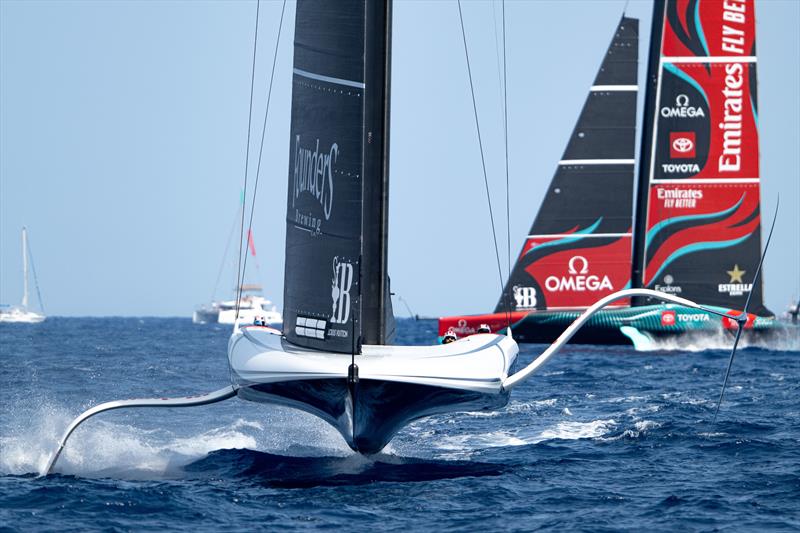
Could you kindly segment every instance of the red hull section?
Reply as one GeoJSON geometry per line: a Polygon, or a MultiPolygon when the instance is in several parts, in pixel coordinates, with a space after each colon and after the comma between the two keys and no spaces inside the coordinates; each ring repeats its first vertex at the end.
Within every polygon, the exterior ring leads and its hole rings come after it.
{"type": "MultiPolygon", "coordinates": [[[[727,331],[732,337],[739,327],[736,320],[681,306],[658,304],[644,306],[606,309],[593,316],[569,341],[575,344],[636,344],[635,339],[648,339],[652,341],[661,338],[672,338],[681,336],[714,335],[727,331]]],[[[512,313],[511,322],[514,339],[518,342],[553,343],[581,314],[584,309],[570,309],[558,311],[533,311],[526,313],[512,313]]],[[[494,333],[504,333],[507,323],[507,315],[500,313],[480,315],[445,317],[439,319],[439,338],[451,331],[459,338],[475,334],[480,326],[489,325],[494,333]]],[[[791,331],[772,318],[759,317],[749,312],[744,329],[747,335],[778,339],[791,331]]],[[[740,311],[718,308],[719,312],[726,312],[734,316],[739,315],[740,311]]]]}
{"type": "MultiPolygon", "coordinates": [[[[488,325],[492,333],[499,333],[507,327],[509,320],[509,313],[490,313],[492,314],[444,317],[439,319],[438,335],[441,337],[451,329],[459,338],[478,333],[478,328],[482,325],[488,325]]],[[[512,325],[527,316],[529,312],[512,312],[510,315],[510,321],[512,325]]]]}

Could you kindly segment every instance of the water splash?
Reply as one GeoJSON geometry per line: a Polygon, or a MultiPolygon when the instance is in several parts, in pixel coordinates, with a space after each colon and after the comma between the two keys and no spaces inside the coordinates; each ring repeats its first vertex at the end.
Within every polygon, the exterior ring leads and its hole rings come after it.
{"type": "Polygon", "coordinates": [[[502,430],[479,433],[443,436],[434,443],[441,457],[452,458],[469,456],[474,452],[491,448],[532,445],[551,440],[569,440],[588,439],[600,437],[614,430],[618,422],[612,419],[603,419],[586,422],[572,421],[561,421],[551,427],[541,428],[527,428],[512,430],[502,430]]]}
{"type": "MultiPolygon", "coordinates": [[[[708,350],[730,350],[733,343],[733,337],[730,332],[720,329],[714,332],[705,332],[701,334],[649,339],[645,342],[637,343],[635,347],[636,351],[644,352],[657,351],[669,351],[698,352],[708,350]]],[[[788,327],[783,330],[779,330],[760,336],[751,336],[743,335],[739,344],[739,349],[754,348],[775,351],[784,351],[789,352],[800,351],[800,328],[794,327],[788,327]]]]}
{"type": "MultiPolygon", "coordinates": [[[[233,418],[228,422],[218,421],[209,429],[187,430],[184,424],[178,424],[184,433],[178,434],[172,428],[146,429],[127,424],[97,418],[79,427],[71,437],[56,466],[55,473],[88,477],[119,477],[129,479],[171,478],[181,476],[182,467],[217,450],[230,449],[266,450],[279,453],[288,451],[294,455],[349,455],[353,454],[333,429],[314,418],[288,409],[276,408],[264,413],[265,419],[233,418]],[[313,446],[297,446],[298,442],[311,442],[313,446]]],[[[13,414],[14,419],[0,438],[0,473],[13,475],[42,474],[66,427],[73,420],[75,413],[61,406],[43,403],[34,408],[13,414]]]]}
{"type": "Polygon", "coordinates": [[[594,438],[599,437],[613,430],[618,423],[612,419],[606,420],[597,420],[589,422],[579,422],[567,421],[559,422],[556,427],[545,430],[540,435],[541,440],[549,440],[553,439],[566,440],[572,440],[594,438]]]}
{"type": "Polygon", "coordinates": [[[661,427],[660,423],[650,420],[640,420],[635,422],[633,428],[626,429],[618,435],[607,437],[600,437],[600,440],[606,441],[625,440],[625,439],[629,440],[638,439],[644,437],[649,431],[657,429],[661,427]]]}
{"type": "Polygon", "coordinates": [[[502,409],[494,411],[477,411],[462,413],[466,416],[481,418],[489,418],[504,417],[510,415],[524,413],[538,413],[546,408],[555,406],[558,399],[552,398],[550,399],[526,401],[511,401],[507,406],[502,409]]]}
{"type": "MultiPolygon", "coordinates": [[[[198,434],[187,436],[178,436],[167,430],[146,430],[127,425],[97,419],[77,430],[62,454],[56,469],[58,473],[91,477],[122,474],[126,477],[171,477],[178,468],[214,450],[229,448],[254,448],[258,443],[253,433],[262,429],[261,423],[239,419],[231,424],[220,426],[198,434]]],[[[18,475],[43,472],[51,455],[54,451],[65,427],[74,417],[67,409],[50,405],[41,407],[28,417],[29,423],[25,428],[16,423],[16,429],[0,438],[0,473],[18,475]]]]}

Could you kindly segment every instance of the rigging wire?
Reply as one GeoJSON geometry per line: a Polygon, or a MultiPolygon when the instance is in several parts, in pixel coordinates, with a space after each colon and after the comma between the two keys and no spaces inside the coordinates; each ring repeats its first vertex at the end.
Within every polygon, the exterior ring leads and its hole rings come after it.
{"type": "MultiPolygon", "coordinates": [[[[507,79],[506,56],[506,35],[505,0],[502,0],[503,45],[503,87],[504,135],[505,155],[506,193],[506,221],[507,243],[507,274],[508,272],[507,282],[510,283],[511,277],[510,217],[510,196],[509,173],[508,142],[508,130],[507,79]]],[[[511,335],[511,310],[510,301],[502,291],[500,296],[505,300],[507,321],[507,334],[511,335]]]]}
{"type": "MultiPolygon", "coordinates": [[[[492,2],[493,25],[495,36],[496,57],[498,80],[498,86],[502,88],[503,96],[501,103],[501,112],[503,117],[504,133],[505,161],[506,187],[506,213],[507,253],[507,282],[511,279],[510,216],[510,197],[508,155],[508,133],[507,129],[508,119],[507,113],[506,64],[506,38],[505,15],[505,0],[501,1],[501,7],[502,13],[501,18],[503,44],[502,49],[502,59],[500,52],[500,36],[498,31],[497,8],[497,2],[492,2]]],[[[510,332],[511,323],[511,302],[506,296],[505,289],[501,291],[499,307],[506,313],[507,332],[510,332]]]]}
{"type": "Polygon", "coordinates": [[[410,318],[415,320],[419,320],[419,316],[414,313],[405,299],[400,295],[396,293],[393,293],[397,298],[405,307],[408,313],[410,318]]]}
{"type": "MultiPolygon", "coordinates": [[[[278,51],[280,42],[282,26],[285,10],[286,0],[283,0],[282,8],[274,52],[267,97],[264,117],[258,158],[254,186],[253,195],[251,203],[249,220],[248,225],[248,239],[252,239],[252,225],[259,180],[268,115],[270,107],[271,96],[278,51]]],[[[242,269],[242,282],[243,282],[246,270],[248,254],[245,254],[242,269]]]]}
{"type": "MultiPolygon", "coordinates": [[[[232,224],[229,232],[228,237],[216,279],[212,293],[211,299],[212,303],[216,297],[216,293],[218,288],[222,273],[224,269],[230,246],[234,233],[236,227],[236,223],[239,218],[239,211],[238,209],[234,215],[232,224]]],[[[240,209],[244,210],[244,193],[242,193],[242,199],[240,209]]]]}
{"type": "MultiPolygon", "coordinates": [[[[255,22],[253,53],[251,75],[250,97],[249,104],[247,138],[243,189],[245,196],[247,191],[251,129],[254,87],[255,70],[256,66],[257,46],[260,0],[257,0],[257,6],[255,22]]],[[[242,240],[244,229],[245,210],[243,207],[241,216],[241,220],[237,270],[236,303],[235,323],[238,319],[240,310],[241,290],[241,285],[243,281],[240,276],[242,259],[242,240]]]]}
{"type": "Polygon", "coordinates": [[[488,205],[494,246],[497,264],[501,295],[503,294],[503,283],[502,270],[492,206],[483,146],[478,117],[474,87],[464,26],[461,4],[461,0],[457,0],[461,30],[467,65],[470,85],[473,109],[480,151],[483,175],[488,205]]]}
{"type": "MultiPolygon", "coordinates": [[[[495,47],[497,71],[498,86],[502,89],[503,83],[503,78],[501,68],[501,64],[502,60],[501,55],[500,34],[498,28],[499,24],[497,14],[497,2],[492,2],[493,27],[495,36],[495,47]]],[[[502,101],[497,102],[501,108],[502,105],[502,101]]],[[[502,107],[500,111],[502,114],[502,107]]]]}
{"type": "Polygon", "coordinates": [[[37,296],[42,313],[46,315],[46,313],[43,301],[41,295],[38,282],[38,278],[36,272],[32,251],[29,240],[28,238],[27,244],[28,258],[30,262],[31,268],[33,274],[34,280],[37,296]]]}

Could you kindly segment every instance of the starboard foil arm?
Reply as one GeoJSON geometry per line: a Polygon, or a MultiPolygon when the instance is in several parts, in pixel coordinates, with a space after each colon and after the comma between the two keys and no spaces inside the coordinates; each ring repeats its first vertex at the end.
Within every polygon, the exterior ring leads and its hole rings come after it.
{"type": "Polygon", "coordinates": [[[174,398],[162,398],[121,400],[106,402],[93,407],[83,413],[71,422],[60,441],[57,449],[51,457],[42,475],[49,475],[54,467],[56,462],[64,448],[69,437],[79,425],[91,417],[102,412],[116,409],[138,407],[186,407],[206,405],[226,400],[236,396],[239,387],[235,385],[230,385],[216,391],[203,395],[174,398]]]}
{"type": "Polygon", "coordinates": [[[589,307],[565,329],[563,333],[540,355],[526,367],[505,379],[503,386],[505,390],[510,390],[525,380],[536,371],[563,347],[590,318],[604,307],[618,300],[638,296],[649,297],[702,310],[719,316],[728,318],[737,322],[741,320],[740,316],[722,312],[718,310],[704,306],[690,300],[658,291],[647,289],[628,289],[613,293],[599,300],[589,307]]]}

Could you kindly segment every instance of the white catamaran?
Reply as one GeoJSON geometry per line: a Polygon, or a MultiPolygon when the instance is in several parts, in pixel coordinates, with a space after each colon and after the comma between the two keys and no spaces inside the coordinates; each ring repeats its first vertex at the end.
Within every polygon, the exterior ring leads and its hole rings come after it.
{"type": "Polygon", "coordinates": [[[34,279],[40,307],[42,310],[41,314],[28,309],[29,297],[29,276],[28,271],[29,255],[27,234],[27,230],[23,226],[21,238],[22,242],[23,276],[23,296],[20,306],[0,306],[0,323],[39,323],[45,320],[45,317],[40,293],[34,270],[34,279]]]}

